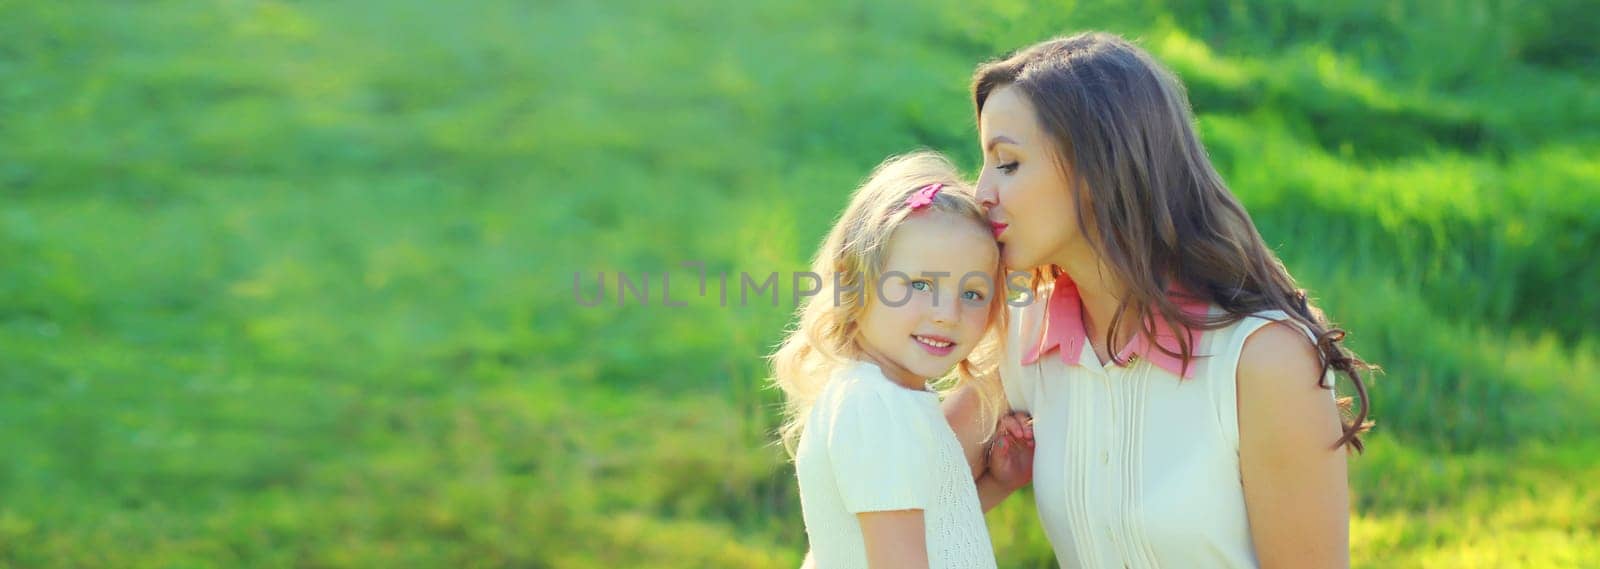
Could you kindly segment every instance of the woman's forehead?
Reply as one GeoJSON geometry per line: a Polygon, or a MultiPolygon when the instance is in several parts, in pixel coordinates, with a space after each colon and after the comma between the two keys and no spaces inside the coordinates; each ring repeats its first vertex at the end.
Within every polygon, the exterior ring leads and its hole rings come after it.
{"type": "Polygon", "coordinates": [[[987,99],[980,117],[980,128],[986,150],[998,143],[1009,143],[1015,145],[1026,145],[1035,137],[1038,127],[1033,107],[1019,89],[1006,85],[997,90],[987,99]]]}

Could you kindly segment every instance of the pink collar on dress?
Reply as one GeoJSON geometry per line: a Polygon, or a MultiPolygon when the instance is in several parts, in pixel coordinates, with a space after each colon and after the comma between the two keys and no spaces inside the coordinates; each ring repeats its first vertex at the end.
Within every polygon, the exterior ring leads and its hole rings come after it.
{"type": "MultiPolygon", "coordinates": [[[[1058,349],[1063,363],[1070,365],[1080,365],[1086,336],[1078,288],[1070,278],[1063,274],[1056,278],[1053,292],[1047,302],[1047,312],[1039,344],[1023,355],[1023,365],[1031,365],[1052,349],[1058,349]]],[[[1186,369],[1180,357],[1167,354],[1156,346],[1176,353],[1180,353],[1180,342],[1170,325],[1163,318],[1156,318],[1154,324],[1156,335],[1154,344],[1141,332],[1125,347],[1118,359],[1131,363],[1137,356],[1147,358],[1155,365],[1185,379],[1193,375],[1196,367],[1191,363],[1186,369]]],[[[1209,312],[1209,303],[1181,294],[1169,296],[1185,314],[1204,318],[1209,312]]],[[[1203,331],[1185,329],[1192,350],[1198,348],[1203,331]]]]}

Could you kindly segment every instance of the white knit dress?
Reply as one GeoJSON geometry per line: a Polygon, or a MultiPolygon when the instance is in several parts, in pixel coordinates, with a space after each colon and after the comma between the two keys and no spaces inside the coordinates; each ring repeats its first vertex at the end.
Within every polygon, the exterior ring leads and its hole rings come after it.
{"type": "Polygon", "coordinates": [[[994,568],[995,558],[972,476],[959,444],[942,413],[937,393],[908,389],[888,379],[876,365],[857,361],[834,375],[812,409],[796,450],[796,467],[805,525],[818,569],[867,568],[867,559],[857,513],[917,509],[923,510],[928,558],[932,568],[994,568]]]}

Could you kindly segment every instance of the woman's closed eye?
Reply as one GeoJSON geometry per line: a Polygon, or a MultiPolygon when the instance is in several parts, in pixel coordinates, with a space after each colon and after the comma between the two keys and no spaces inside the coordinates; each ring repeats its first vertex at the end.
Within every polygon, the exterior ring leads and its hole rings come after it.
{"type": "Polygon", "coordinates": [[[996,169],[1004,173],[1011,174],[1015,172],[1019,166],[1019,162],[1015,161],[1010,161],[1012,162],[1003,163],[997,166],[996,169]]]}

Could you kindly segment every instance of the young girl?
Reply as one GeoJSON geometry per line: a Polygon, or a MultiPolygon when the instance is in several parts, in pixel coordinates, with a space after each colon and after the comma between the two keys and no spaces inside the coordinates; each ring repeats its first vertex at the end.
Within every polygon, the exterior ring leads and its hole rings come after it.
{"type": "Polygon", "coordinates": [[[772,357],[776,382],[787,398],[782,439],[795,459],[804,519],[816,566],[827,568],[876,567],[993,567],[995,562],[973,476],[963,450],[941,411],[939,395],[928,384],[956,367],[963,383],[974,382],[971,355],[980,344],[994,345],[990,324],[1004,295],[997,278],[998,251],[988,222],[954,167],[940,155],[924,152],[888,159],[858,189],[814,259],[812,270],[822,278],[824,289],[799,308],[799,323],[772,357]]]}

